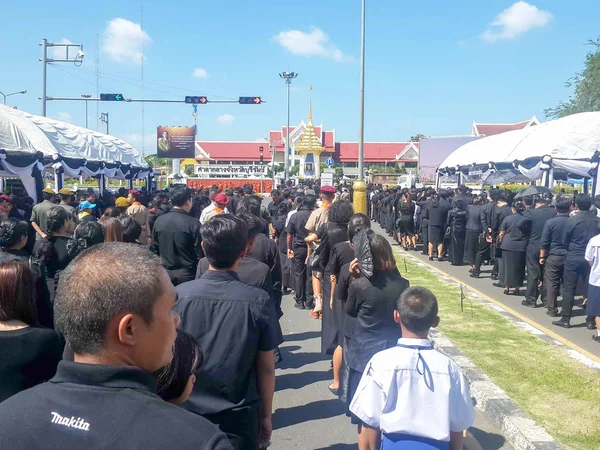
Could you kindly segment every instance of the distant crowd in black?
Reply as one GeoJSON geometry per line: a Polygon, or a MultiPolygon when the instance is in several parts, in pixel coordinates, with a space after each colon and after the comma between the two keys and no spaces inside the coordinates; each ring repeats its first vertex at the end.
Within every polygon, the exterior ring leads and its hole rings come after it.
{"type": "MultiPolygon", "coordinates": [[[[422,243],[422,253],[428,255],[430,260],[447,261],[454,266],[469,265],[471,277],[480,278],[483,264],[491,265],[491,279],[496,287],[503,288],[506,295],[521,295],[521,287],[525,286],[525,299],[520,303],[527,307],[546,307],[548,316],[561,318],[552,324],[566,328],[570,328],[576,294],[583,297],[582,308],[586,307],[590,265],[585,258],[586,247],[591,238],[600,233],[600,195],[593,199],[587,194],[569,195],[562,193],[555,198],[551,192],[542,190],[538,195],[515,198],[515,192],[493,189],[480,195],[472,195],[467,187],[461,186],[455,190],[445,189],[373,189],[369,204],[371,217],[376,221],[407,250],[417,250],[417,240],[422,243]],[[562,292],[562,304],[557,301],[562,292]]],[[[586,325],[589,330],[596,329],[595,314],[587,314],[586,325]]]]}

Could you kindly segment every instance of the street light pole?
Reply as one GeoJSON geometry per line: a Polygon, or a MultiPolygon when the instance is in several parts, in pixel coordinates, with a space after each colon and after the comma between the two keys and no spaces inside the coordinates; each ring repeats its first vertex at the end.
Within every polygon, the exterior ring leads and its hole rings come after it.
{"type": "Polygon", "coordinates": [[[366,0],[362,0],[361,35],[361,51],[360,74],[360,109],[359,132],[358,155],[358,178],[354,183],[353,187],[354,191],[353,201],[355,213],[366,213],[366,187],[364,181],[364,87],[365,65],[365,6],[366,0]]]}
{"type": "Polygon", "coordinates": [[[83,97],[85,100],[85,127],[88,128],[88,99],[89,99],[93,96],[90,94],[82,94],[81,97],[83,97]]]}
{"type": "Polygon", "coordinates": [[[6,105],[6,98],[13,95],[22,94],[24,94],[28,91],[26,90],[21,90],[23,91],[12,92],[14,93],[4,94],[4,93],[0,91],[0,95],[4,96],[3,97],[3,104],[6,105]]]}
{"type": "Polygon", "coordinates": [[[285,80],[287,87],[287,120],[286,139],[286,143],[284,151],[284,177],[286,181],[289,177],[289,161],[291,152],[290,149],[290,92],[291,80],[296,78],[298,74],[294,72],[283,72],[279,74],[281,78],[285,80]]]}

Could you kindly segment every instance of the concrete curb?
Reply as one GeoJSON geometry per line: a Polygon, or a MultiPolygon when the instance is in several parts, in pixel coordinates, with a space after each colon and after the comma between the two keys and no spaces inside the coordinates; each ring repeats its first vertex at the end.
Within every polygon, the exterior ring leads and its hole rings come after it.
{"type": "MultiPolygon", "coordinates": [[[[500,388],[486,375],[478,369],[474,363],[468,358],[446,337],[439,330],[433,329],[430,334],[431,339],[438,350],[448,355],[458,364],[469,383],[471,396],[477,401],[476,407],[494,424],[503,432],[508,442],[517,450],[559,450],[564,449],[547,432],[532,419],[500,388]]],[[[410,260],[414,264],[434,274],[443,281],[453,285],[458,284],[433,269],[431,269],[409,254],[400,253],[394,248],[395,253],[410,260]]],[[[477,296],[477,300],[489,306],[495,306],[477,296]]],[[[514,323],[515,318],[511,316],[509,320],[514,323]]],[[[509,314],[503,311],[505,316],[509,314]]]]}

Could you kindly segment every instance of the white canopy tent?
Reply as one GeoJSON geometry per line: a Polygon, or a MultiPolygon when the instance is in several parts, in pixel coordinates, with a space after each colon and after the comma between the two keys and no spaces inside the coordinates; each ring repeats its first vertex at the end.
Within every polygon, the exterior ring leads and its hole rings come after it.
{"type": "Polygon", "coordinates": [[[101,175],[101,190],[104,177],[120,179],[145,178],[150,174],[151,169],[137,150],[121,139],[67,123],[31,114],[0,105],[0,161],[2,165],[0,176],[19,176],[31,197],[35,198],[35,182],[33,172],[42,170],[46,167],[52,166],[57,174],[58,186],[62,186],[62,180],[64,176],[71,178],[82,176],[88,177],[101,175]]]}
{"type": "Polygon", "coordinates": [[[596,178],[600,151],[600,111],[576,114],[521,130],[511,131],[470,142],[460,147],[444,160],[438,170],[442,175],[460,173],[467,175],[473,172],[487,171],[481,166],[489,166],[489,171],[493,171],[496,167],[511,165],[531,181],[542,179],[543,183],[548,186],[552,184],[554,168],[565,172],[587,178],[596,178]]]}

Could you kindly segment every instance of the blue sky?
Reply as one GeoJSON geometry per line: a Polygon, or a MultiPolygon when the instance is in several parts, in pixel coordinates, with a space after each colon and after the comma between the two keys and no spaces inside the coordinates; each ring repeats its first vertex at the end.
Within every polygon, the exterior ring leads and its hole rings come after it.
{"type": "MultiPolygon", "coordinates": [[[[292,86],[291,122],[296,123],[307,116],[308,86],[313,85],[314,122],[336,129],[336,141],[357,141],[359,108],[360,0],[305,0],[297,3],[280,0],[234,0],[208,1],[144,2],[144,33],[139,26],[142,3],[107,0],[95,3],[67,0],[48,2],[5,2],[2,7],[0,90],[6,93],[27,89],[28,94],[9,97],[9,103],[34,114],[40,113],[41,70],[39,42],[43,39],[83,43],[86,56],[81,68],[68,63],[48,68],[48,96],[76,96],[96,93],[96,42],[99,35],[100,92],[119,92],[130,98],[141,98],[140,53],[144,50],[145,98],[176,99],[189,95],[206,95],[213,100],[259,95],[268,102],[262,105],[212,104],[199,107],[199,140],[253,140],[266,137],[268,130],[285,122],[285,86],[277,73],[288,70],[300,73],[292,86]]],[[[471,122],[504,122],[528,119],[534,114],[543,120],[543,109],[569,97],[564,82],[583,66],[587,40],[599,36],[600,1],[594,0],[531,0],[527,3],[501,0],[367,0],[367,42],[365,138],[370,141],[406,141],[412,134],[447,135],[470,133],[471,122]]],[[[156,125],[192,125],[191,107],[183,104],[145,104],[145,128],[142,124],[140,104],[104,103],[98,109],[111,115],[110,132],[140,147],[145,135],[146,153],[154,153],[156,125]]],[[[84,102],[48,102],[48,116],[85,125],[84,102]]],[[[96,103],[90,103],[90,128],[96,128],[96,103]]]]}

